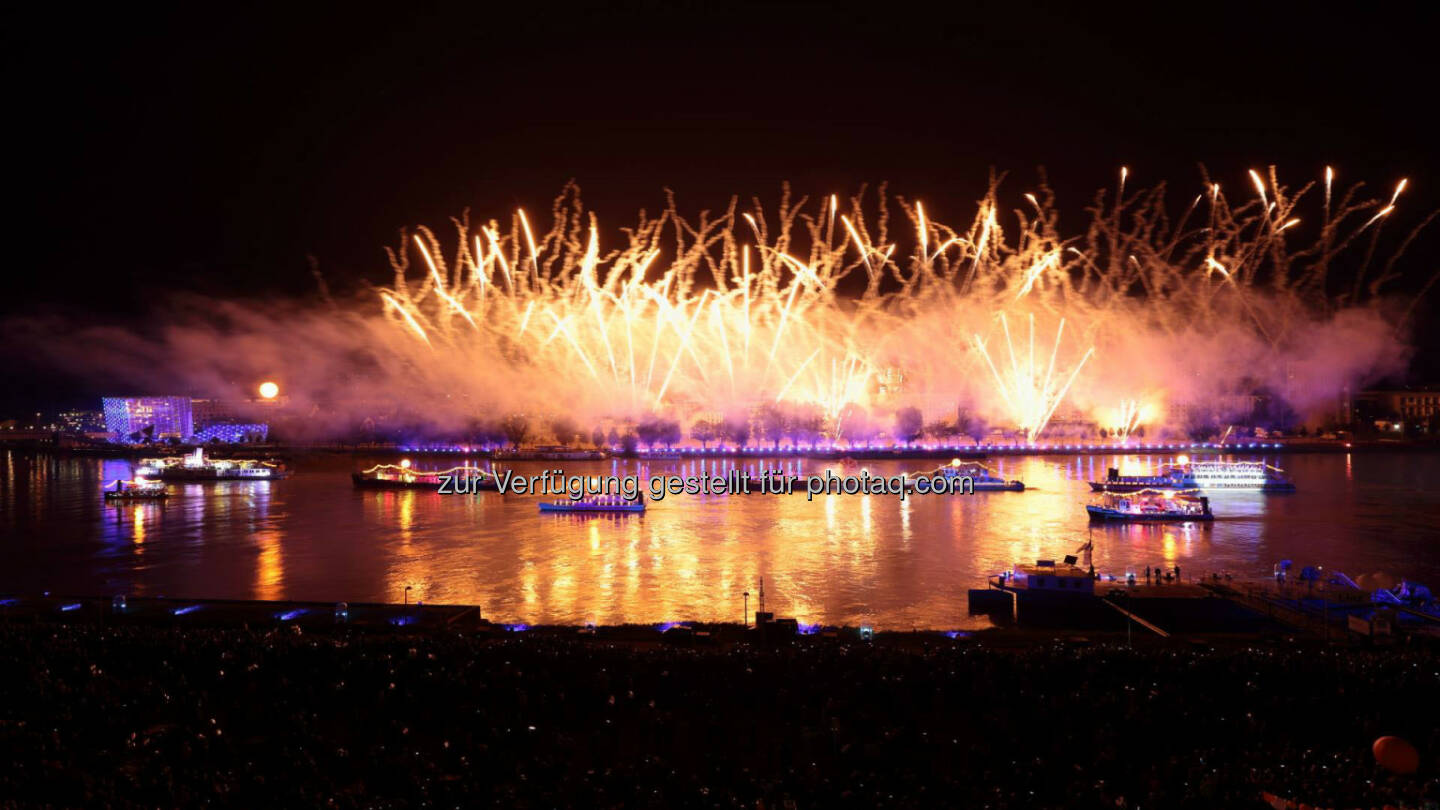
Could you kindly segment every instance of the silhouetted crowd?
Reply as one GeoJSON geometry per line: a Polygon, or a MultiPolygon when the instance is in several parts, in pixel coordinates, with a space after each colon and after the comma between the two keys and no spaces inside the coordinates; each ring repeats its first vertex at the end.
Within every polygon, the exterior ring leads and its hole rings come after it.
{"type": "Polygon", "coordinates": [[[811,639],[769,647],[745,645],[684,648],[521,633],[490,639],[458,634],[403,635],[0,623],[0,806],[226,807],[811,808],[1260,808],[1262,789],[1320,807],[1432,806],[1440,793],[1433,757],[1440,744],[1440,655],[1420,649],[1326,650],[1260,645],[1215,648],[1045,644],[1016,649],[949,643],[870,644],[811,639]],[[1377,768],[1368,746],[1385,733],[1407,738],[1422,751],[1421,772],[1397,777],[1377,768]]]}

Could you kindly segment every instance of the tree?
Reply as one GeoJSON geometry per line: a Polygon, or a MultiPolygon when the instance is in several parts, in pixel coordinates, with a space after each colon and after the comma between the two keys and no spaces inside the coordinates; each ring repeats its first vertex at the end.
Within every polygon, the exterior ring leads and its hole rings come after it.
{"type": "Polygon", "coordinates": [[[618,444],[620,444],[624,453],[633,455],[636,451],[638,444],[638,438],[636,434],[628,431],[624,436],[619,438],[618,444]]]}
{"type": "Polygon", "coordinates": [[[925,425],[923,432],[924,434],[934,440],[941,441],[959,434],[960,432],[958,425],[954,422],[949,420],[942,419],[925,425]]]}
{"type": "Polygon", "coordinates": [[[672,445],[681,438],[682,434],[678,423],[655,416],[644,418],[636,427],[636,432],[641,443],[648,447],[653,447],[658,444],[672,445]]]}
{"type": "Polygon", "coordinates": [[[662,420],[658,436],[659,440],[669,449],[670,449],[683,438],[683,431],[679,422],[674,420],[662,420]]]}
{"type": "Polygon", "coordinates": [[[910,444],[919,439],[923,431],[923,416],[919,409],[914,407],[904,407],[895,412],[895,431],[897,440],[910,444]]]}
{"type": "Polygon", "coordinates": [[[737,448],[743,448],[748,442],[750,438],[750,426],[748,418],[743,416],[725,418],[721,423],[719,439],[731,441],[737,448]]]}
{"type": "Polygon", "coordinates": [[[1196,416],[1186,421],[1185,429],[1186,434],[1191,441],[1205,441],[1219,432],[1218,426],[1212,421],[1203,417],[1196,416]]]}
{"type": "Polygon", "coordinates": [[[613,448],[621,445],[622,437],[613,426],[605,437],[606,445],[613,448]]]}
{"type": "Polygon", "coordinates": [[[720,436],[721,428],[720,420],[710,417],[702,417],[692,425],[690,433],[691,438],[702,443],[702,449],[708,449],[708,442],[716,439],[720,436]]]}
{"type": "Polygon", "coordinates": [[[528,436],[530,429],[529,420],[522,414],[513,414],[504,418],[500,424],[501,430],[514,449],[518,449],[528,436]]]}
{"type": "Polygon", "coordinates": [[[789,433],[793,442],[803,442],[810,445],[815,444],[824,435],[825,419],[823,412],[814,405],[794,408],[789,417],[789,433]]]}
{"type": "Polygon", "coordinates": [[[575,421],[565,416],[556,416],[550,420],[549,425],[557,443],[563,445],[569,445],[576,437],[579,431],[575,421]]]}
{"type": "Polygon", "coordinates": [[[967,413],[965,425],[959,430],[961,434],[970,437],[978,446],[989,432],[988,422],[977,415],[967,413]]]}
{"type": "Polygon", "coordinates": [[[851,405],[845,411],[836,428],[837,440],[842,437],[852,446],[872,440],[878,431],[867,410],[859,405],[851,405]]]}
{"type": "Polygon", "coordinates": [[[758,415],[760,428],[764,439],[772,442],[774,449],[778,451],[781,439],[785,436],[788,423],[787,413],[779,404],[771,402],[760,407],[758,415]]]}
{"type": "Polygon", "coordinates": [[[590,437],[592,445],[594,445],[597,449],[603,447],[605,443],[605,433],[602,428],[597,426],[593,430],[590,437]]]}

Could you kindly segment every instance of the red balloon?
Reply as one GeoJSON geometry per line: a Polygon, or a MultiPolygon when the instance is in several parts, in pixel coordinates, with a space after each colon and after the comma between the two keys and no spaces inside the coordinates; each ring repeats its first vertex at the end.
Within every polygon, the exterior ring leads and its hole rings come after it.
{"type": "Polygon", "coordinates": [[[1392,736],[1385,736],[1376,740],[1371,748],[1378,765],[1396,774],[1412,774],[1419,768],[1419,754],[1415,747],[1403,739],[1392,736]]]}

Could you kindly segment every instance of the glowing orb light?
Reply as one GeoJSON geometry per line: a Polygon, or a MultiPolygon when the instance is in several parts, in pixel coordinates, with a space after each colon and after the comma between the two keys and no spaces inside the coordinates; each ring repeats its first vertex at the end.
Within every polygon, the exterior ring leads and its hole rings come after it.
{"type": "Polygon", "coordinates": [[[272,400],[279,394],[279,388],[277,384],[271,381],[267,381],[260,384],[258,391],[261,397],[267,400],[272,400]]]}
{"type": "Polygon", "coordinates": [[[402,468],[409,469],[411,466],[411,460],[407,458],[401,460],[400,465],[402,468]]]}

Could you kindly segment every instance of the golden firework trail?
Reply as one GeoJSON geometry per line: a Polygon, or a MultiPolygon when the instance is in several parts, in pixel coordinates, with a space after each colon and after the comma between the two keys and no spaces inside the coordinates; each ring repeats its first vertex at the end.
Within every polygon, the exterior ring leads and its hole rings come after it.
{"type": "MultiPolygon", "coordinates": [[[[413,343],[416,366],[458,364],[453,380],[473,373],[475,400],[492,395],[509,409],[551,412],[560,409],[634,417],[652,412],[745,411],[767,403],[819,407],[832,437],[843,437],[859,410],[883,411],[917,398],[935,410],[981,387],[991,413],[1035,442],[1073,391],[1086,389],[1085,407],[1112,409],[1092,383],[1123,375],[1106,354],[1135,333],[1178,338],[1224,325],[1278,352],[1295,340],[1303,325],[1342,306],[1360,306],[1360,281],[1348,296],[1334,294],[1327,274],[1362,232],[1377,229],[1394,212],[1408,181],[1401,180],[1387,200],[1358,200],[1356,191],[1332,192],[1334,172],[1327,167],[1315,241],[1304,243],[1293,235],[1306,228],[1297,208],[1312,186],[1291,190],[1269,173],[1249,171],[1254,198],[1233,204],[1213,182],[1176,218],[1166,211],[1162,188],[1125,191],[1132,174],[1123,168],[1115,201],[1097,203],[1087,230],[1070,237],[1059,234],[1053,193],[1043,185],[1019,195],[1025,203],[1009,211],[994,184],[967,225],[945,226],[932,205],[863,191],[853,197],[796,198],[787,186],[774,210],[732,199],[723,211],[686,218],[670,197],[663,211],[607,237],[571,185],[554,200],[546,229],[522,209],[499,221],[452,220],[457,236],[447,249],[429,228],[420,227],[389,252],[394,282],[378,292],[384,315],[396,326],[392,340],[413,343]],[[909,249],[892,232],[897,212],[913,226],[909,249]],[[907,379],[903,391],[879,383],[880,377],[907,379]]],[[[1121,405],[1123,436],[1138,428],[1142,408],[1130,400],[1121,405]]]]}

